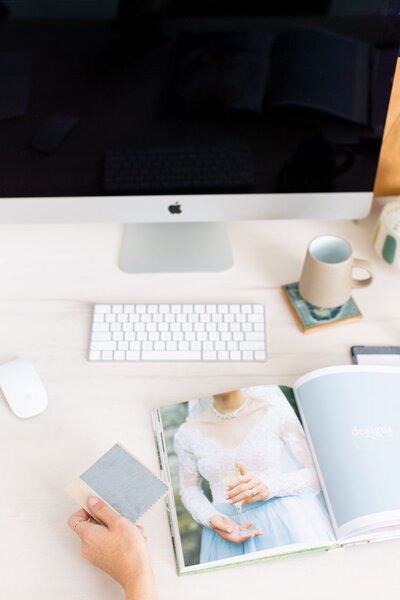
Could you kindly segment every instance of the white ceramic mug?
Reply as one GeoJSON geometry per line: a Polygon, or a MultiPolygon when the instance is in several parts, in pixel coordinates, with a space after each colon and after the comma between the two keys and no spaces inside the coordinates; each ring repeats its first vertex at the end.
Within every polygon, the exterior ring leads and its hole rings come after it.
{"type": "Polygon", "coordinates": [[[352,247],[345,239],[330,235],[324,235],[316,238],[310,242],[306,256],[299,284],[299,290],[301,295],[306,301],[315,306],[327,308],[333,308],[344,304],[351,298],[352,288],[359,287],[365,287],[371,284],[373,278],[370,265],[367,261],[353,257],[352,247]],[[354,267],[365,269],[370,274],[366,279],[354,279],[352,271],[354,267]]]}

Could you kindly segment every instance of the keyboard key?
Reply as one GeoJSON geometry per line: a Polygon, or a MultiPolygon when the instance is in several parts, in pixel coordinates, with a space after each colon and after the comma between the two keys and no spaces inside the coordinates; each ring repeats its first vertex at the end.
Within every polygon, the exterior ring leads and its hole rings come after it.
{"type": "Polygon", "coordinates": [[[94,332],[100,332],[109,331],[109,324],[107,323],[93,323],[92,330],[94,332]]]}
{"type": "Polygon", "coordinates": [[[262,332],[247,332],[245,336],[246,341],[263,341],[264,339],[264,333],[262,332]]]}
{"type": "Polygon", "coordinates": [[[98,313],[104,313],[102,314],[109,313],[111,310],[111,305],[107,304],[98,304],[96,305],[94,310],[95,314],[98,313]]]}
{"type": "Polygon", "coordinates": [[[209,361],[213,361],[217,360],[217,352],[215,351],[204,351],[203,354],[203,360],[209,361]]]}
{"type": "Polygon", "coordinates": [[[100,323],[104,322],[105,318],[105,314],[103,313],[95,313],[93,317],[93,323],[100,323]]]}
{"type": "Polygon", "coordinates": [[[183,361],[187,360],[200,361],[201,359],[201,351],[152,351],[150,352],[141,352],[141,359],[145,361],[147,360],[152,361],[183,361]]]}
{"type": "Polygon", "coordinates": [[[240,341],[244,339],[244,335],[243,332],[234,332],[232,335],[233,340],[236,341],[240,341]]]}
{"type": "Polygon", "coordinates": [[[112,338],[112,333],[110,332],[93,332],[92,335],[92,340],[95,341],[110,341],[112,338]]]}
{"type": "Polygon", "coordinates": [[[263,314],[249,314],[248,317],[248,322],[258,322],[256,323],[264,322],[264,318],[263,314]]]}
{"type": "Polygon", "coordinates": [[[240,345],[240,347],[242,351],[249,350],[259,350],[263,351],[264,349],[264,343],[262,342],[252,342],[242,341],[240,345]]]}
{"type": "Polygon", "coordinates": [[[103,341],[99,342],[93,341],[91,343],[91,350],[98,350],[102,351],[111,350],[116,350],[117,346],[117,343],[113,341],[103,341]]]}

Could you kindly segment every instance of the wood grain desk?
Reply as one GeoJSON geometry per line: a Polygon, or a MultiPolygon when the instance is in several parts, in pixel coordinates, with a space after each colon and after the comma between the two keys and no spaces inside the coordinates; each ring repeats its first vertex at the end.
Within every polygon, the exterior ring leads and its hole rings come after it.
{"type": "MultiPolygon", "coordinates": [[[[49,408],[41,416],[25,421],[15,418],[4,401],[0,401],[0,597],[9,600],[56,598],[60,600],[108,600],[122,598],[120,588],[104,574],[92,567],[80,557],[78,539],[66,526],[67,516],[77,508],[64,492],[64,486],[118,439],[140,455],[147,464],[157,470],[156,452],[149,417],[151,408],[232,387],[277,382],[288,385],[309,369],[350,362],[351,344],[400,344],[400,273],[383,264],[374,254],[370,242],[376,215],[363,222],[262,222],[230,224],[235,257],[235,268],[222,274],[128,276],[117,269],[117,257],[123,228],[119,225],[0,226],[0,363],[21,355],[31,358],[41,375],[49,394],[49,408]],[[269,361],[263,364],[92,364],[86,361],[92,302],[154,301],[264,301],[267,307],[269,361]],[[336,233],[350,240],[357,256],[372,260],[376,282],[370,288],[353,292],[365,317],[363,321],[306,335],[300,332],[280,294],[279,285],[297,280],[308,241],[318,234],[336,233]]],[[[144,519],[161,600],[213,600],[222,595],[230,600],[261,598],[324,600],[343,598],[398,599],[400,588],[400,542],[388,542],[283,559],[177,578],[164,506],[160,502],[144,519]]]]}

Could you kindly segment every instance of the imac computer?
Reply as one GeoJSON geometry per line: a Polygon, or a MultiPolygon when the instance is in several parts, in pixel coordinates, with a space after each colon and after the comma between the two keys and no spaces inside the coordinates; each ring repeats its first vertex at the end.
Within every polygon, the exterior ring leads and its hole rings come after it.
{"type": "Polygon", "coordinates": [[[399,0],[151,0],[40,0],[0,1],[0,223],[115,222],[126,224],[119,266],[129,272],[225,270],[233,263],[225,223],[234,220],[305,218],[359,219],[368,215],[400,40],[399,0]]]}

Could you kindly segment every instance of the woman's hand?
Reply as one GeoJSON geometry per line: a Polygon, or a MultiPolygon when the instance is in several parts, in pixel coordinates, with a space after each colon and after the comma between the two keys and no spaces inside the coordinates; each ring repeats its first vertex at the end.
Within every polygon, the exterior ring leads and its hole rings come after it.
{"type": "Polygon", "coordinates": [[[127,519],[119,515],[106,504],[97,498],[90,498],[88,504],[92,513],[98,522],[94,521],[83,508],[70,516],[68,523],[81,539],[81,554],[94,565],[108,573],[124,587],[127,599],[144,600],[156,600],[156,591],[144,534],[142,527],[134,525],[127,519]]]}
{"type": "Polygon", "coordinates": [[[227,499],[230,503],[235,504],[239,502],[243,504],[250,504],[261,500],[265,500],[269,498],[269,491],[267,486],[258,478],[254,475],[248,473],[244,466],[240,463],[236,463],[241,474],[241,477],[227,486],[227,499]]]}
{"type": "Polygon", "coordinates": [[[209,523],[211,527],[219,536],[228,541],[239,544],[256,536],[263,535],[263,531],[261,529],[257,529],[250,531],[253,525],[253,522],[247,522],[244,526],[240,526],[227,516],[216,514],[210,519],[209,523]]]}

